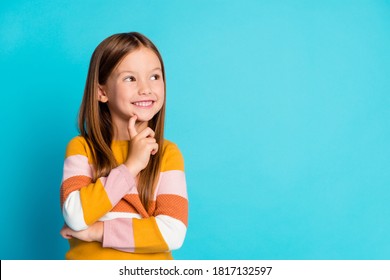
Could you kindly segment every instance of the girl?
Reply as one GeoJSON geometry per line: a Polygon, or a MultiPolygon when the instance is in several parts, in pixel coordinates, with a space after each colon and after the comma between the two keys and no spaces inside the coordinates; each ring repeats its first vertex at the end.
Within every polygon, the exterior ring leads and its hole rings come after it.
{"type": "Polygon", "coordinates": [[[66,259],[172,259],[171,250],[180,248],[186,235],[188,206],[183,158],[177,146],[163,138],[165,109],[165,75],[163,62],[160,53],[152,42],[140,33],[133,32],[112,35],[99,44],[91,58],[84,94],[79,114],[79,129],[81,135],[72,139],[67,146],[61,190],[61,206],[66,224],[61,231],[61,235],[69,240],[70,248],[66,255],[66,259]]]}

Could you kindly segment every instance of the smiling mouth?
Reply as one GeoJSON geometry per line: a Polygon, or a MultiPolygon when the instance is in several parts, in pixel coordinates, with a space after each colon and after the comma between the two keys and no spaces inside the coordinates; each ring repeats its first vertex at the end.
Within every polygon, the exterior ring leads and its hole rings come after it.
{"type": "Polygon", "coordinates": [[[132,104],[138,107],[149,107],[155,102],[153,101],[140,101],[138,102],[133,102],[132,104]]]}

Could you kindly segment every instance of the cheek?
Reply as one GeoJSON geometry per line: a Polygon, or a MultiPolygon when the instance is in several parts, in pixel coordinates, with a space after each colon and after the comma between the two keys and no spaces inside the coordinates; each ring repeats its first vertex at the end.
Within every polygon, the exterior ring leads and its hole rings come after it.
{"type": "Polygon", "coordinates": [[[162,106],[163,107],[165,99],[164,89],[162,89],[158,95],[158,106],[159,104],[158,108],[159,106],[158,110],[161,110],[162,106]]]}
{"type": "Polygon", "coordinates": [[[121,102],[126,102],[130,100],[136,96],[138,95],[137,91],[130,87],[118,87],[115,93],[116,97],[117,100],[121,102]]]}
{"type": "Polygon", "coordinates": [[[159,97],[161,105],[162,106],[165,100],[165,94],[163,89],[161,92],[161,95],[159,97]]]}
{"type": "Polygon", "coordinates": [[[162,84],[155,85],[154,92],[158,95],[160,99],[164,100],[165,94],[165,92],[164,83],[160,83],[162,84]]]}

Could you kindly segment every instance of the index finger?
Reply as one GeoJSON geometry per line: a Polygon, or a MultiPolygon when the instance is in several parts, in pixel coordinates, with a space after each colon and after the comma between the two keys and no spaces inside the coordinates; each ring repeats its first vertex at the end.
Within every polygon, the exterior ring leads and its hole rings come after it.
{"type": "Polygon", "coordinates": [[[138,133],[136,129],[135,125],[137,118],[137,116],[135,115],[131,117],[129,121],[128,132],[129,130],[130,139],[131,139],[138,135],[138,133]]]}

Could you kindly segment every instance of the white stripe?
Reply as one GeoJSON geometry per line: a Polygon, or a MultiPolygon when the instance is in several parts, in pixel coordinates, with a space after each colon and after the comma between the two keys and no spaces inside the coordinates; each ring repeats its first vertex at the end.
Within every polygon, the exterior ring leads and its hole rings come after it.
{"type": "Polygon", "coordinates": [[[99,221],[103,221],[112,220],[118,218],[135,218],[140,219],[142,218],[141,215],[135,213],[121,212],[109,212],[99,219],[99,221]]]}
{"type": "Polygon", "coordinates": [[[80,192],[78,191],[73,191],[68,197],[65,201],[63,205],[63,214],[66,224],[72,229],[76,231],[87,229],[88,227],[84,220],[83,210],[82,207],[80,197],[80,192]]]}
{"type": "Polygon", "coordinates": [[[186,227],[182,222],[169,216],[165,215],[159,215],[155,217],[157,224],[162,235],[169,248],[169,250],[174,250],[180,248],[183,244],[186,233],[187,228],[186,227]]]}
{"type": "Polygon", "coordinates": [[[88,159],[86,156],[80,155],[74,155],[66,158],[64,163],[63,176],[62,182],[63,182],[70,177],[83,175],[92,178],[93,168],[92,170],[92,165],[88,163],[88,159]]]}

